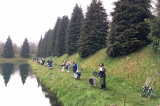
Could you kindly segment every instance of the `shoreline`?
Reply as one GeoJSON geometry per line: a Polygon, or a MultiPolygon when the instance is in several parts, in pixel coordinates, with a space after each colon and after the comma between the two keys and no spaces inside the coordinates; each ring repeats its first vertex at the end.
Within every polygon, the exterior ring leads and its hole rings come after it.
{"type": "Polygon", "coordinates": [[[28,60],[29,59],[0,59],[0,63],[11,63],[9,62],[13,63],[26,62],[27,64],[28,60]]]}
{"type": "Polygon", "coordinates": [[[17,63],[21,62],[25,62],[25,63],[29,61],[31,58],[32,60],[32,57],[28,58],[23,58],[19,56],[15,55],[17,56],[15,56],[11,58],[5,58],[1,56],[0,57],[0,63],[7,63],[11,62],[12,63],[16,63],[17,61],[17,63]]]}
{"type": "MultiPolygon", "coordinates": [[[[53,66],[53,69],[49,69],[49,68],[36,63],[36,62],[29,61],[29,63],[36,76],[37,76],[41,83],[45,85],[50,91],[57,94],[57,98],[61,101],[64,106],[98,106],[96,105],[103,106],[113,106],[110,104],[115,103],[122,105],[122,101],[120,100],[118,101],[107,99],[107,97],[111,98],[115,98],[114,97],[106,95],[107,94],[109,94],[110,90],[111,89],[109,89],[105,91],[101,89],[99,84],[98,83],[96,87],[93,87],[89,86],[89,84],[88,80],[89,76],[85,77],[81,76],[83,77],[79,80],[74,79],[73,76],[72,71],[68,73],[66,69],[65,72],[62,72],[60,67],[56,66],[53,66]],[[102,99],[106,98],[105,99],[105,100],[102,99]],[[101,102],[102,101],[104,102],[101,102]]],[[[96,80],[99,82],[99,79],[96,80]]]]}
{"type": "Polygon", "coordinates": [[[50,89],[46,87],[46,85],[41,82],[40,81],[38,78],[37,76],[38,85],[39,83],[42,88],[43,93],[44,92],[46,97],[51,99],[50,100],[51,105],[56,106],[62,106],[62,105],[61,101],[58,100],[56,93],[50,91],[50,89]]]}
{"type": "MultiPolygon", "coordinates": [[[[156,57],[157,57],[151,49],[151,46],[144,47],[145,48],[130,55],[112,59],[106,56],[105,49],[101,50],[92,56],[88,58],[81,58],[77,53],[71,56],[65,54],[60,57],[51,57],[52,59],[58,66],[53,66],[53,70],[48,68],[30,60],[28,62],[36,75],[44,85],[45,84],[47,88],[49,88],[51,92],[55,92],[58,98],[64,106],[113,106],[114,103],[120,106],[123,106],[123,99],[125,102],[126,106],[140,106],[144,105],[146,106],[151,105],[155,105],[159,104],[159,96],[155,97],[153,96],[149,101],[147,97],[142,97],[140,96],[143,84],[151,71],[156,61],[156,57]],[[94,70],[98,70],[98,63],[104,62],[107,69],[106,76],[106,86],[107,90],[100,89],[99,77],[97,77],[97,86],[89,87],[89,77],[93,77],[92,73],[94,70]],[[78,63],[79,69],[81,68],[85,69],[81,73],[81,79],[76,81],[73,77],[73,73],[71,69],[68,73],[66,69],[64,73],[59,66],[62,64],[63,60],[67,60],[68,58],[70,62],[74,61],[78,63]]],[[[157,86],[153,93],[160,96],[159,87],[160,82],[158,79],[155,86],[157,86]]]]}

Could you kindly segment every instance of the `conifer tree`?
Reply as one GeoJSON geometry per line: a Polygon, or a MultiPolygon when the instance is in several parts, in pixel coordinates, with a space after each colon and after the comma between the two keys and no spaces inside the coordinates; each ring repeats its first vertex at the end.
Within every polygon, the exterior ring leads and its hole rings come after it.
{"type": "Polygon", "coordinates": [[[42,35],[41,37],[38,44],[38,51],[37,56],[40,57],[42,56],[42,35]]]}
{"type": "Polygon", "coordinates": [[[82,8],[80,7],[76,4],[76,6],[74,7],[70,22],[68,28],[67,40],[66,51],[69,55],[71,55],[75,53],[76,53],[78,48],[77,47],[77,43],[80,36],[81,29],[82,25],[83,17],[82,8]]]}
{"type": "Polygon", "coordinates": [[[19,66],[20,72],[20,74],[23,85],[24,85],[28,76],[29,72],[29,64],[22,64],[19,66]]]}
{"type": "Polygon", "coordinates": [[[10,58],[14,57],[14,52],[12,44],[12,40],[11,40],[10,36],[9,36],[6,42],[4,47],[3,56],[6,58],[10,58]]]}
{"type": "Polygon", "coordinates": [[[46,32],[44,37],[42,41],[42,56],[40,57],[47,57],[47,41],[48,37],[47,32],[46,32]]]}
{"type": "Polygon", "coordinates": [[[52,35],[52,31],[50,28],[45,34],[45,35],[42,42],[42,47],[41,45],[42,49],[42,56],[40,57],[50,57],[52,54],[52,38],[51,40],[52,35]]]}
{"type": "Polygon", "coordinates": [[[147,36],[148,35],[150,31],[147,23],[145,23],[145,19],[151,17],[150,6],[150,0],[119,0],[113,4],[115,5],[114,12],[111,13],[112,17],[111,29],[108,37],[107,38],[107,44],[108,50],[107,48],[107,53],[110,57],[114,57],[128,54],[133,52],[140,48],[149,43],[149,39],[148,41],[147,36]]]}
{"type": "Polygon", "coordinates": [[[39,57],[43,57],[43,52],[44,54],[43,50],[44,40],[44,38],[42,38],[41,47],[41,56],[39,57]]]}
{"type": "Polygon", "coordinates": [[[25,58],[29,58],[30,56],[30,49],[29,44],[27,38],[25,38],[25,39],[22,46],[21,51],[21,52],[20,56],[25,58]]]}
{"type": "Polygon", "coordinates": [[[151,19],[147,21],[149,23],[151,31],[150,34],[149,38],[152,40],[152,45],[153,49],[156,53],[160,54],[160,0],[158,0],[157,5],[157,16],[153,18],[155,19],[151,19]]]}
{"type": "Polygon", "coordinates": [[[56,52],[56,41],[58,33],[58,32],[60,25],[61,19],[62,18],[58,17],[55,25],[53,31],[52,38],[51,36],[52,42],[52,56],[56,56],[57,55],[56,52]]]}
{"type": "Polygon", "coordinates": [[[68,16],[63,16],[62,21],[61,19],[60,25],[58,29],[58,33],[56,39],[56,48],[55,46],[56,53],[58,57],[61,56],[66,53],[66,41],[67,29],[69,21],[68,16]]]}
{"type": "Polygon", "coordinates": [[[48,57],[52,56],[52,40],[53,30],[49,29],[49,31],[47,33],[47,48],[46,52],[47,52],[46,56],[48,57]]]}
{"type": "Polygon", "coordinates": [[[43,39],[41,36],[41,38],[38,45],[38,53],[39,51],[38,56],[41,57],[47,57],[51,56],[52,52],[51,47],[52,49],[51,45],[51,41],[52,43],[51,38],[52,34],[52,30],[48,30],[45,34],[43,39]]]}
{"type": "Polygon", "coordinates": [[[2,69],[2,74],[4,81],[6,87],[10,79],[13,72],[14,66],[13,64],[9,63],[5,63],[1,66],[3,66],[2,69]]]}
{"type": "Polygon", "coordinates": [[[105,10],[103,6],[101,1],[99,0],[92,0],[92,1],[89,7],[88,5],[86,16],[83,23],[82,28],[82,30],[78,44],[78,52],[81,57],[87,57],[93,54],[97,51],[105,47],[106,47],[106,37],[108,33],[108,26],[107,15],[105,10]]]}

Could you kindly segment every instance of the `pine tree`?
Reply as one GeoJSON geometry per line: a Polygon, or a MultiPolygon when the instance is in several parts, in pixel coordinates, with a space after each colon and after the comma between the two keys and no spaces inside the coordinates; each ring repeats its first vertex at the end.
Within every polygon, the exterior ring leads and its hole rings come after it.
{"type": "Polygon", "coordinates": [[[58,57],[61,56],[66,53],[66,41],[67,29],[69,21],[68,16],[63,16],[62,21],[61,19],[60,25],[58,29],[58,33],[56,39],[56,48],[55,46],[56,53],[58,57]]]}
{"type": "Polygon", "coordinates": [[[149,23],[151,31],[150,34],[149,38],[152,40],[152,45],[153,49],[156,53],[160,54],[160,0],[158,0],[157,7],[157,16],[153,19],[148,20],[147,22],[149,23]]]}
{"type": "Polygon", "coordinates": [[[9,63],[6,63],[2,64],[2,74],[4,81],[6,87],[10,79],[13,72],[14,66],[13,64],[9,63]]]}
{"type": "MultiPolygon", "coordinates": [[[[32,42],[28,43],[30,44],[30,54],[37,54],[38,48],[38,44],[37,46],[36,42],[32,42]]],[[[16,51],[17,51],[17,50],[16,49],[16,51]]]]}
{"type": "Polygon", "coordinates": [[[29,58],[30,56],[30,49],[29,44],[27,38],[25,38],[25,39],[22,46],[21,51],[21,52],[20,56],[25,58],[29,58]]]}
{"type": "Polygon", "coordinates": [[[52,41],[52,56],[56,56],[57,55],[56,52],[56,41],[58,34],[59,26],[60,28],[61,18],[59,17],[58,16],[57,21],[53,30],[52,39],[51,37],[52,41]]]}
{"type": "Polygon", "coordinates": [[[106,37],[108,33],[108,26],[107,15],[101,1],[93,0],[92,1],[90,5],[87,9],[86,17],[85,18],[82,26],[82,30],[78,44],[78,52],[81,57],[87,57],[93,54],[99,50],[105,47],[106,47],[106,37]]]}
{"type": "Polygon", "coordinates": [[[46,32],[44,37],[42,41],[42,56],[40,57],[47,57],[47,50],[46,52],[47,46],[47,41],[48,37],[47,32],[46,32]]]}
{"type": "Polygon", "coordinates": [[[24,85],[28,76],[29,72],[29,64],[22,64],[19,66],[20,72],[20,74],[23,85],[24,85]]]}
{"type": "Polygon", "coordinates": [[[45,36],[42,40],[41,47],[41,57],[44,57],[45,52],[44,49],[45,51],[44,46],[45,36]]]}
{"type": "Polygon", "coordinates": [[[52,40],[53,30],[49,29],[49,31],[47,33],[47,51],[46,49],[47,55],[46,53],[47,57],[53,56],[52,55],[52,40]]]}
{"type": "Polygon", "coordinates": [[[114,57],[128,54],[133,52],[140,48],[149,43],[149,39],[148,41],[147,36],[148,35],[150,31],[147,23],[145,23],[145,19],[151,17],[150,6],[150,0],[118,0],[118,1],[114,3],[115,7],[113,12],[111,14],[113,18],[112,17],[111,29],[108,37],[107,38],[107,47],[108,45],[107,53],[110,57],[114,57]]]}
{"type": "Polygon", "coordinates": [[[52,55],[52,51],[51,42],[52,44],[51,38],[52,34],[52,30],[51,29],[49,30],[45,33],[44,39],[43,37],[41,48],[42,49],[42,53],[41,57],[48,57],[52,55]]]}
{"type": "Polygon", "coordinates": [[[68,30],[67,41],[66,52],[70,55],[74,54],[75,53],[76,53],[78,48],[77,47],[77,43],[80,36],[81,29],[82,25],[83,17],[82,8],[80,7],[76,4],[76,5],[73,10],[73,11],[69,25],[68,30]]]}
{"type": "Polygon", "coordinates": [[[10,58],[14,57],[14,52],[12,44],[12,40],[11,40],[10,36],[9,36],[6,42],[4,47],[3,56],[6,58],[10,58]]]}
{"type": "Polygon", "coordinates": [[[38,44],[38,51],[37,56],[40,57],[42,56],[42,35],[41,37],[38,44]]]}

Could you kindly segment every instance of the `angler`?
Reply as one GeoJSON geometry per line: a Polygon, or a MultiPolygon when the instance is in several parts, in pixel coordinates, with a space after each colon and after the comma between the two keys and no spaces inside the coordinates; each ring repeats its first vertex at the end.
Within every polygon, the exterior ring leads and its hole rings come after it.
{"type": "Polygon", "coordinates": [[[100,66],[99,74],[100,78],[101,89],[107,90],[106,89],[106,80],[105,82],[106,78],[106,73],[105,75],[106,69],[103,63],[102,63],[98,66],[100,66]]]}

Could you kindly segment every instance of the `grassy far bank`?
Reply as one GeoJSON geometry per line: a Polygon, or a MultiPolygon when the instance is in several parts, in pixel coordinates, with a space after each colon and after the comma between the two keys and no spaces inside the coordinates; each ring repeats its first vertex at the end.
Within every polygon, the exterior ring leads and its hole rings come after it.
{"type": "Polygon", "coordinates": [[[32,54],[30,58],[23,58],[19,56],[21,55],[17,54],[14,54],[16,55],[12,58],[5,58],[2,56],[0,56],[0,63],[11,62],[26,62],[31,59],[33,59],[31,58],[36,55],[32,54]]]}
{"type": "Polygon", "coordinates": [[[56,63],[61,65],[63,60],[69,59],[71,62],[75,61],[79,64],[79,69],[84,68],[82,75],[81,80],[74,80],[72,73],[61,72],[61,68],[57,66],[53,66],[53,69],[51,70],[46,67],[40,65],[36,63],[33,63],[30,59],[29,63],[41,81],[43,83],[52,91],[57,93],[58,96],[62,102],[66,106],[76,106],[74,105],[83,106],[108,106],[113,103],[119,104],[119,106],[123,106],[122,98],[124,95],[126,106],[155,106],[160,104],[160,76],[158,76],[153,93],[157,95],[156,97],[151,97],[150,101],[148,98],[143,97],[139,96],[142,89],[142,86],[146,80],[146,78],[150,75],[154,76],[156,72],[153,71],[153,67],[158,68],[157,57],[152,50],[150,45],[143,49],[136,52],[130,55],[117,58],[110,58],[105,54],[105,49],[101,50],[94,55],[88,58],[84,59],[80,58],[78,54],[76,54],[69,56],[66,54],[58,58],[56,57],[52,57],[54,63],[56,60],[56,63]],[[89,77],[93,77],[92,72],[98,69],[98,64],[103,62],[107,69],[106,85],[107,89],[106,91],[100,90],[99,77],[98,79],[96,87],[90,87],[88,81],[89,77]],[[39,70],[34,70],[37,68],[39,70]]]}

